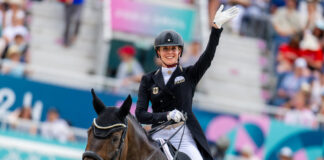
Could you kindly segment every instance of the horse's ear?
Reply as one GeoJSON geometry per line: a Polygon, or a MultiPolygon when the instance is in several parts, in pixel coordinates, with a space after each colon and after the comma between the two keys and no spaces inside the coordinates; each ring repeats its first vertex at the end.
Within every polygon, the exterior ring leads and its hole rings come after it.
{"type": "Polygon", "coordinates": [[[128,95],[128,96],[121,106],[119,110],[119,118],[123,120],[129,113],[132,103],[132,99],[130,95],[128,95]]]}
{"type": "Polygon", "coordinates": [[[96,95],[94,89],[91,89],[91,91],[93,98],[93,105],[95,110],[98,115],[105,109],[105,105],[104,104],[96,95]]]}

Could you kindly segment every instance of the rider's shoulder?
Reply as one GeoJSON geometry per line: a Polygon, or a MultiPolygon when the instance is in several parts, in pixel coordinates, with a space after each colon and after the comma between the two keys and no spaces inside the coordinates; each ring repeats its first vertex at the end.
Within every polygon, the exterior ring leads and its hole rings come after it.
{"type": "Polygon", "coordinates": [[[160,69],[154,71],[152,71],[143,75],[142,80],[142,81],[144,80],[148,81],[146,80],[152,79],[153,76],[158,74],[159,71],[160,73],[160,69]]]}
{"type": "Polygon", "coordinates": [[[160,71],[161,73],[161,69],[160,68],[156,70],[148,73],[146,74],[145,75],[145,76],[150,77],[157,75],[160,71]]]}

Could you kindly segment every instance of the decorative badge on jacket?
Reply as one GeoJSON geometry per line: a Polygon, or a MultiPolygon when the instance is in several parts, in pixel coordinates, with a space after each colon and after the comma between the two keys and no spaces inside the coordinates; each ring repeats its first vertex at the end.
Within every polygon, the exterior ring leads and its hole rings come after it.
{"type": "Polygon", "coordinates": [[[179,84],[185,82],[185,78],[183,76],[179,76],[175,78],[174,84],[179,84]]]}
{"type": "Polygon", "coordinates": [[[153,90],[153,94],[157,94],[159,90],[158,87],[154,87],[153,90]]]}

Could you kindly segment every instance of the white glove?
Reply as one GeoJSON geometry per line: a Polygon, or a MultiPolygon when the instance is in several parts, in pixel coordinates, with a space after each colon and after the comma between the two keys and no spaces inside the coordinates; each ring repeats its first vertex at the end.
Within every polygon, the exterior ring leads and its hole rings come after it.
{"type": "Polygon", "coordinates": [[[171,120],[172,120],[178,123],[179,122],[182,120],[186,120],[185,119],[182,113],[176,109],[172,110],[172,111],[168,113],[167,117],[168,121],[171,120]]]}
{"type": "Polygon", "coordinates": [[[224,5],[222,4],[217,11],[214,18],[214,25],[215,23],[217,27],[221,28],[222,25],[231,19],[238,15],[239,11],[239,10],[236,6],[232,7],[231,8],[224,11],[222,11],[224,7],[224,5]]]}

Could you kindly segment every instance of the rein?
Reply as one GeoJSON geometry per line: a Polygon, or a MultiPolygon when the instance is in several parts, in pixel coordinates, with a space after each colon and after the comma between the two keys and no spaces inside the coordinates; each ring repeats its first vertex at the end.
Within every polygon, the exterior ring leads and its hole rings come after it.
{"type": "MultiPolygon", "coordinates": [[[[184,133],[185,129],[186,121],[186,119],[179,129],[168,138],[158,149],[160,149],[172,139],[182,128],[184,128],[183,131],[182,136],[181,134],[180,142],[178,146],[177,150],[173,159],[174,160],[175,160],[178,154],[179,150],[179,148],[180,148],[184,133]]],[[[149,131],[149,135],[151,135],[163,129],[173,122],[171,119],[170,121],[168,121],[160,125],[153,128],[153,129],[149,131]],[[162,128],[159,128],[160,127],[162,128]]],[[[146,160],[150,160],[155,153],[156,153],[157,149],[155,149],[146,160]]]]}
{"type": "Polygon", "coordinates": [[[172,124],[173,121],[169,120],[171,121],[167,121],[151,129],[148,133],[149,136],[151,136],[155,133],[160,131],[161,130],[165,128],[169,125],[172,124]]]}

